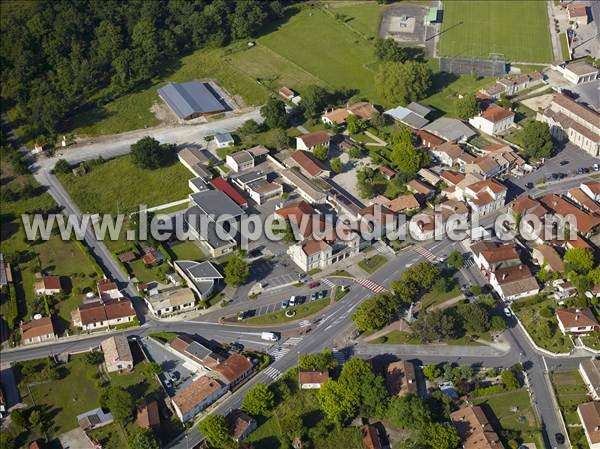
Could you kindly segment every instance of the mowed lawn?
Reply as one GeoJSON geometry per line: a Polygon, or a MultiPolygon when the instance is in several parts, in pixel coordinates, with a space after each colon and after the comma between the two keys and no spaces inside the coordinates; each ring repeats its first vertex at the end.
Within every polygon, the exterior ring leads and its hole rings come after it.
{"type": "Polygon", "coordinates": [[[347,88],[358,89],[362,95],[368,96],[372,100],[377,101],[374,85],[374,72],[366,67],[375,62],[372,44],[360,36],[328,14],[316,8],[305,8],[292,17],[276,31],[261,38],[257,41],[323,81],[328,85],[337,88],[347,88]]]}
{"type": "Polygon", "coordinates": [[[185,199],[189,193],[189,188],[187,182],[191,175],[187,169],[177,162],[169,166],[154,170],[148,170],[139,168],[132,163],[129,155],[113,159],[92,168],[90,172],[82,176],[76,176],[72,174],[62,174],[58,176],[63,185],[83,213],[108,213],[112,214],[136,211],[141,203],[149,207],[157,206],[174,201],[185,199]]]}
{"type": "Polygon", "coordinates": [[[353,29],[362,34],[369,37],[377,37],[379,34],[379,26],[381,14],[385,6],[374,2],[338,1],[326,3],[333,13],[346,16],[345,23],[353,29]]]}
{"type": "Polygon", "coordinates": [[[468,0],[448,0],[443,3],[444,14],[439,46],[439,55],[457,57],[487,57],[492,53],[501,53],[510,61],[546,63],[553,60],[546,5],[546,1],[517,1],[509,2],[493,0],[487,1],[468,0]]]}

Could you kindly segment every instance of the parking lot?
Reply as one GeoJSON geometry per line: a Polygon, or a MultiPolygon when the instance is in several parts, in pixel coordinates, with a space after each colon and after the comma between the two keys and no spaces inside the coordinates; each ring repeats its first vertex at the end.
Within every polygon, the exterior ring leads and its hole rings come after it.
{"type": "Polygon", "coordinates": [[[140,340],[140,342],[149,358],[156,363],[160,365],[162,372],[159,376],[163,385],[170,396],[174,395],[180,390],[192,382],[193,378],[196,377],[196,368],[190,365],[181,358],[177,356],[168,350],[161,344],[151,338],[146,337],[140,340]],[[176,379],[174,383],[167,380],[170,377],[176,379]]]}

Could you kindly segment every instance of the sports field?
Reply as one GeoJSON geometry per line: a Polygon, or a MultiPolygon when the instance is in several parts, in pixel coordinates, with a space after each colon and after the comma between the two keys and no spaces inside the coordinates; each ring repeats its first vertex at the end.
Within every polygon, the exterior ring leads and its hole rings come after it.
{"type": "Polygon", "coordinates": [[[523,0],[508,2],[503,1],[447,0],[443,2],[443,22],[439,45],[439,54],[443,56],[462,57],[466,56],[487,57],[492,53],[501,53],[510,61],[543,63],[552,61],[553,57],[549,29],[546,2],[537,0],[523,0]]]}

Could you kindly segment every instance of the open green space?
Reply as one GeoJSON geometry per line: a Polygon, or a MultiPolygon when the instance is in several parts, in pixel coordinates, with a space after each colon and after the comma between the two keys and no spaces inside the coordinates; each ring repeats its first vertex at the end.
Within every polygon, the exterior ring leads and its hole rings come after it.
{"type": "Polygon", "coordinates": [[[200,261],[206,259],[206,257],[197,245],[191,241],[183,241],[168,245],[168,249],[175,256],[175,260],[183,260],[200,261]]]}
{"type": "Polygon", "coordinates": [[[493,78],[485,77],[478,77],[470,75],[456,75],[443,72],[438,72],[434,74],[432,81],[432,94],[420,102],[423,104],[428,105],[440,111],[441,113],[456,117],[457,116],[456,103],[460,95],[474,94],[481,88],[493,82],[493,78]]]}
{"type": "Polygon", "coordinates": [[[375,2],[363,2],[341,1],[327,3],[327,7],[332,13],[340,16],[339,20],[349,27],[367,37],[377,37],[379,28],[381,13],[385,7],[375,2]]]}
{"type": "Polygon", "coordinates": [[[525,388],[518,391],[512,391],[481,397],[473,398],[473,403],[476,405],[486,404],[493,412],[501,426],[501,436],[506,432],[518,434],[520,439],[524,442],[538,442],[540,436],[539,429],[534,410],[531,404],[529,394],[525,388]]]}
{"type": "Polygon", "coordinates": [[[461,295],[460,287],[456,284],[453,288],[446,292],[440,293],[432,290],[424,294],[421,301],[421,306],[423,310],[427,309],[429,307],[440,304],[446,301],[457,297],[461,295]]]}
{"type": "Polygon", "coordinates": [[[378,254],[369,258],[361,260],[357,265],[368,273],[372,274],[385,265],[388,261],[386,257],[378,254]]]}
{"type": "Polygon", "coordinates": [[[589,348],[596,350],[600,350],[600,337],[597,335],[591,335],[589,336],[581,337],[581,342],[582,340],[583,344],[589,348]]]}
{"type": "Polygon", "coordinates": [[[278,324],[296,320],[310,316],[318,312],[330,304],[330,297],[318,300],[310,301],[300,305],[286,309],[246,319],[244,322],[250,324],[278,324]],[[284,312],[291,310],[296,311],[295,316],[287,317],[284,312]]]}
{"type": "Polygon", "coordinates": [[[567,427],[570,441],[573,447],[588,447],[585,435],[581,426],[581,422],[578,415],[577,410],[578,405],[589,400],[587,389],[578,370],[572,371],[558,371],[552,372],[550,377],[560,409],[567,427]]]}
{"type": "Polygon", "coordinates": [[[71,173],[57,175],[60,181],[83,213],[105,213],[112,214],[138,211],[138,205],[144,204],[150,207],[159,205],[186,198],[189,193],[187,181],[191,176],[190,172],[181,164],[176,162],[169,166],[153,170],[141,169],[133,164],[130,155],[120,157],[109,160],[99,165],[95,165],[89,172],[81,176],[77,176],[71,173]]]}
{"type": "Polygon", "coordinates": [[[454,57],[480,57],[487,58],[494,54],[502,54],[508,61],[529,62],[551,62],[553,58],[552,47],[550,37],[546,2],[538,1],[527,1],[511,2],[508,8],[506,2],[495,0],[484,1],[480,0],[454,0],[443,2],[444,16],[439,45],[439,55],[454,57]]]}
{"type": "Polygon", "coordinates": [[[565,32],[561,32],[559,35],[561,47],[561,51],[563,59],[567,62],[570,58],[568,40],[567,36],[565,32]]]}
{"type": "MultiPolygon", "coordinates": [[[[558,353],[563,353],[568,352],[573,348],[573,344],[570,338],[562,334],[558,327],[558,323],[555,316],[552,312],[550,317],[543,316],[540,312],[557,306],[553,299],[540,299],[532,298],[527,300],[521,300],[520,304],[518,303],[513,308],[517,316],[529,334],[533,339],[537,345],[547,350],[558,353]]],[[[546,312],[541,312],[545,315],[550,315],[546,312]]]]}
{"type": "Polygon", "coordinates": [[[380,337],[373,339],[368,343],[375,344],[419,344],[420,342],[419,338],[414,334],[406,332],[394,330],[380,337]]]}
{"type": "Polygon", "coordinates": [[[263,36],[258,41],[275,52],[293,62],[302,69],[314,75],[328,85],[337,88],[347,88],[358,89],[362,95],[367,96],[373,100],[377,100],[373,80],[374,72],[366,67],[370,63],[374,62],[373,47],[370,42],[358,36],[333,17],[317,8],[305,8],[293,16],[275,32],[263,36]]]}
{"type": "Polygon", "coordinates": [[[322,449],[363,449],[361,433],[358,427],[345,427],[337,426],[323,415],[318,402],[316,390],[299,390],[297,380],[297,369],[289,370],[277,383],[285,383],[287,387],[273,386],[279,390],[287,390],[291,392],[285,395],[269,417],[260,421],[258,427],[245,441],[260,449],[280,449],[289,447],[284,444],[286,429],[282,427],[279,417],[284,417],[288,415],[300,416],[304,427],[309,428],[308,437],[311,441],[311,447],[322,449]]]}

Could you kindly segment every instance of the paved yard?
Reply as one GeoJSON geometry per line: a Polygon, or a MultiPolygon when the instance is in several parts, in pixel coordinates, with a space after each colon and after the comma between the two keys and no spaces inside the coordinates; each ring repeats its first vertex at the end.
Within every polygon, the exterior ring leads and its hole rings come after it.
{"type": "Polygon", "coordinates": [[[140,341],[144,349],[151,360],[160,365],[162,372],[159,377],[164,386],[165,374],[172,374],[176,377],[177,381],[172,387],[165,388],[171,397],[191,382],[195,376],[195,367],[191,366],[181,358],[177,356],[168,350],[161,344],[150,338],[146,337],[140,341]]]}
{"type": "Polygon", "coordinates": [[[358,192],[356,177],[358,171],[366,166],[373,166],[368,157],[363,157],[365,158],[350,161],[344,164],[344,171],[341,173],[336,175],[332,178],[334,182],[356,198],[362,200],[358,192]]]}

